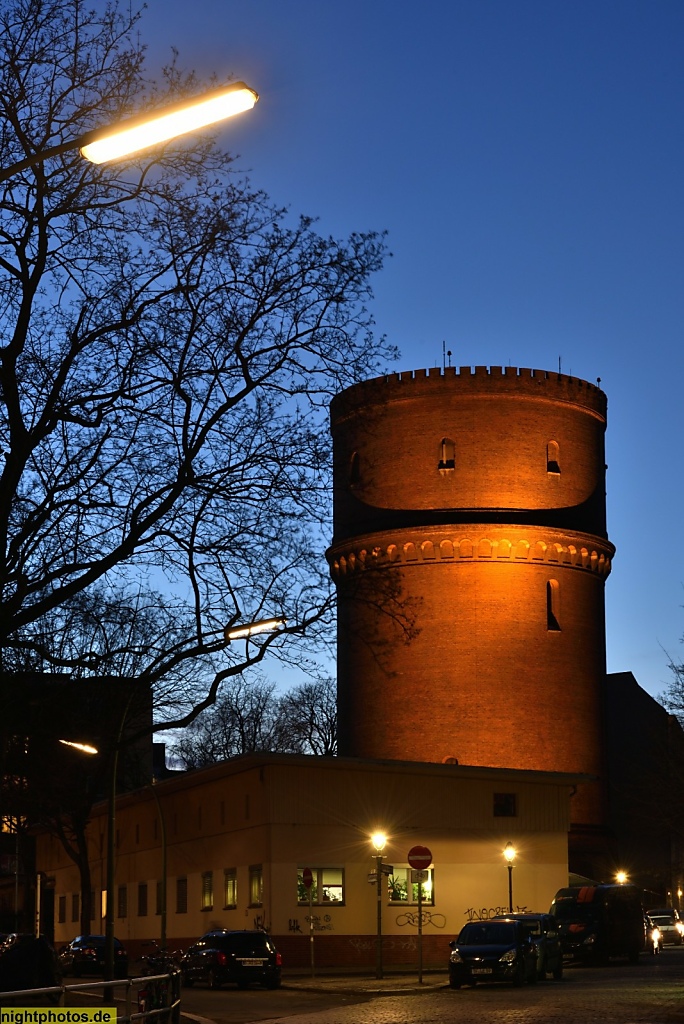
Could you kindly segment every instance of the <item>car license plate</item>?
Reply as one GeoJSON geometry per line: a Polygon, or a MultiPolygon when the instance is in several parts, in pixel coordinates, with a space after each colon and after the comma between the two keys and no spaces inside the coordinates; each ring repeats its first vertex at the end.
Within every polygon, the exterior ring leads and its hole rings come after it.
{"type": "Polygon", "coordinates": [[[492,968],[472,968],[472,975],[483,975],[492,973],[492,968]]]}
{"type": "Polygon", "coordinates": [[[264,961],[260,959],[252,958],[245,958],[240,960],[240,962],[243,966],[254,967],[260,967],[263,965],[264,961]]]}

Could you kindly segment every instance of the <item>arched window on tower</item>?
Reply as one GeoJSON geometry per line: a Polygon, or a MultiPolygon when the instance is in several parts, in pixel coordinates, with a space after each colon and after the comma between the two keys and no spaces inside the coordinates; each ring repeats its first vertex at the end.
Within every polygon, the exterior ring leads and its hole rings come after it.
{"type": "Polygon", "coordinates": [[[558,581],[554,579],[547,580],[547,631],[560,631],[559,592],[559,585],[558,581]]]}
{"type": "Polygon", "coordinates": [[[454,470],[455,466],[455,446],[454,441],[447,437],[443,437],[440,444],[440,456],[438,464],[439,471],[450,470],[454,470]]]}
{"type": "Polygon", "coordinates": [[[355,450],[352,454],[349,465],[349,483],[352,488],[358,485],[360,481],[360,475],[359,454],[355,450]]]}
{"type": "Polygon", "coordinates": [[[560,475],[559,446],[557,442],[553,441],[549,441],[547,444],[547,472],[550,474],[560,475]]]}

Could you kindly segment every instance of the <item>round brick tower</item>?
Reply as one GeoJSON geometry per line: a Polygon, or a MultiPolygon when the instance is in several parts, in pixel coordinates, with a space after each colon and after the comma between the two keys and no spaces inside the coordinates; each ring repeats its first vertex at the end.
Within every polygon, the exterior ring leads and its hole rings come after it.
{"type": "MultiPolygon", "coordinates": [[[[467,367],[394,374],[353,386],[334,398],[331,409],[334,461],[334,539],[327,556],[338,591],[338,689],[340,754],[358,757],[439,762],[589,774],[598,778],[603,775],[601,692],[605,669],[604,583],[615,551],[606,535],[604,435],[607,397],[597,386],[566,375],[530,369],[467,367]]],[[[581,785],[572,802],[573,822],[590,832],[604,822],[601,784],[581,785]]]]}

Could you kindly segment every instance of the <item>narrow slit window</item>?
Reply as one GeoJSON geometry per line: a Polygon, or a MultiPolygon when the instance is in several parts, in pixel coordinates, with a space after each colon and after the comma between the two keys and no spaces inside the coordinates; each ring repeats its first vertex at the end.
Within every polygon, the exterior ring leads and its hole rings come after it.
{"type": "Polygon", "coordinates": [[[440,444],[440,456],[438,464],[439,471],[455,470],[455,446],[454,441],[447,437],[443,437],[440,444]]]}
{"type": "Polygon", "coordinates": [[[547,472],[550,474],[560,475],[559,444],[554,441],[549,441],[547,444],[547,472]]]}
{"type": "Polygon", "coordinates": [[[559,584],[557,580],[552,579],[547,581],[547,631],[560,631],[559,596],[559,584]]]}
{"type": "Polygon", "coordinates": [[[355,487],[360,483],[360,463],[358,451],[354,451],[352,454],[349,465],[349,480],[350,486],[355,487]]]}

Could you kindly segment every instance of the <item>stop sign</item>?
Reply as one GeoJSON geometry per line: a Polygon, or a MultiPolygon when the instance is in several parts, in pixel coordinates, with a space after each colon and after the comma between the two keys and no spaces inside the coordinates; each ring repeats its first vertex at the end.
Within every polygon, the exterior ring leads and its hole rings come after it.
{"type": "Polygon", "coordinates": [[[429,848],[417,845],[411,848],[408,854],[408,862],[411,867],[416,870],[424,870],[428,868],[432,862],[432,854],[429,848]]]}
{"type": "Polygon", "coordinates": [[[309,867],[305,867],[302,872],[302,877],[303,885],[308,889],[312,886],[313,878],[312,871],[309,867]]]}

